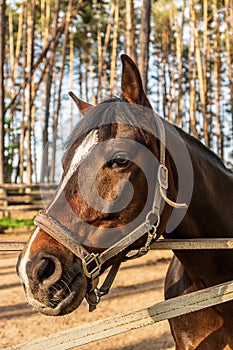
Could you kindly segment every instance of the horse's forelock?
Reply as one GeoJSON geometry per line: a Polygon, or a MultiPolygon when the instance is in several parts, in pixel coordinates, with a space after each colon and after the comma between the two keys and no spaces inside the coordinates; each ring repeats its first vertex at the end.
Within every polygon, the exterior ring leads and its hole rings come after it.
{"type": "Polygon", "coordinates": [[[128,103],[124,102],[124,99],[115,97],[110,99],[109,99],[102,102],[91,110],[90,111],[87,116],[81,119],[73,130],[65,145],[65,149],[68,150],[75,142],[80,143],[92,129],[99,129],[99,142],[103,141],[111,137],[115,137],[116,133],[116,126],[113,124],[127,124],[133,127],[137,128],[138,137],[140,142],[146,144],[149,142],[145,131],[149,132],[153,131],[154,133],[156,127],[155,122],[154,112],[145,107],[138,106],[134,106],[128,103]]]}

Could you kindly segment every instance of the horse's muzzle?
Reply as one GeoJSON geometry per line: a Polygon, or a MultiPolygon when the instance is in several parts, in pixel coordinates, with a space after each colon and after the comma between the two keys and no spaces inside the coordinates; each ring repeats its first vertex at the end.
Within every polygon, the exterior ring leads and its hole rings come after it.
{"type": "Polygon", "coordinates": [[[21,257],[19,257],[19,261],[17,267],[18,274],[24,286],[28,302],[38,311],[46,315],[55,316],[67,314],[75,310],[80,304],[85,296],[87,288],[87,280],[83,272],[81,264],[79,261],[75,261],[68,267],[64,267],[59,259],[55,255],[43,253],[41,252],[33,258],[27,261],[26,266],[24,266],[24,275],[23,277],[21,257]]]}

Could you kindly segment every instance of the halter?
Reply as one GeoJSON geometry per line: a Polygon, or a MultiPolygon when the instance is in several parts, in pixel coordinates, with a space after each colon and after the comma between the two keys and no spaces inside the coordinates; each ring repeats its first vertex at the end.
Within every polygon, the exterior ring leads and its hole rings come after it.
{"type": "Polygon", "coordinates": [[[161,119],[158,117],[157,119],[160,144],[160,164],[158,170],[154,198],[152,208],[147,214],[144,222],[119,241],[101,253],[89,253],[84,246],[80,244],[74,234],[46,212],[41,212],[34,218],[34,225],[40,228],[68,249],[82,261],[83,272],[89,281],[88,288],[86,295],[86,299],[89,304],[89,311],[93,311],[100,300],[101,296],[106,295],[110,288],[119,269],[121,262],[113,264],[102,286],[97,289],[102,266],[108,261],[128,248],[142,236],[147,235],[146,244],[139,249],[137,253],[131,256],[125,256],[124,261],[145,255],[150,249],[151,242],[159,238],[157,232],[160,222],[160,213],[162,200],[174,208],[183,209],[188,207],[185,203],[176,203],[167,198],[166,194],[168,187],[168,170],[165,164],[165,150],[166,144],[165,129],[161,119]],[[156,215],[157,220],[155,224],[154,219],[156,215]]]}

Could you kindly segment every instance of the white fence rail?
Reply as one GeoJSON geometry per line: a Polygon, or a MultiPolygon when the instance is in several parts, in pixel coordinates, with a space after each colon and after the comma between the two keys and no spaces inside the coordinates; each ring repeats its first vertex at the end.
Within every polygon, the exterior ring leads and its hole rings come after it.
{"type": "MultiPolygon", "coordinates": [[[[25,350],[39,350],[37,349],[62,350],[69,349],[120,334],[164,320],[179,316],[188,313],[200,310],[204,308],[212,306],[233,300],[233,281],[231,281],[172,299],[158,303],[149,308],[138,311],[120,315],[107,319],[80,326],[53,334],[46,337],[8,348],[4,350],[14,350],[18,349],[25,350]]],[[[170,249],[174,250],[187,249],[233,249],[233,239],[203,239],[181,240],[168,240],[162,239],[152,244],[152,249],[170,249]]],[[[0,241],[0,251],[19,251],[23,249],[25,241],[0,241]]]]}
{"type": "MultiPolygon", "coordinates": [[[[225,239],[227,238],[220,238],[216,239],[186,239],[180,240],[164,239],[160,239],[151,245],[151,249],[154,250],[158,249],[161,250],[178,250],[201,249],[233,249],[233,238],[225,239]]],[[[25,245],[26,241],[0,241],[0,251],[21,251],[25,245]]]]}
{"type": "Polygon", "coordinates": [[[153,324],[160,321],[178,316],[229,301],[233,299],[233,281],[208,288],[159,303],[149,308],[138,311],[91,323],[53,334],[49,336],[9,348],[4,350],[14,350],[18,349],[25,350],[36,350],[40,349],[59,350],[72,349],[72,348],[110,337],[114,335],[121,334],[142,327],[153,324]]]}

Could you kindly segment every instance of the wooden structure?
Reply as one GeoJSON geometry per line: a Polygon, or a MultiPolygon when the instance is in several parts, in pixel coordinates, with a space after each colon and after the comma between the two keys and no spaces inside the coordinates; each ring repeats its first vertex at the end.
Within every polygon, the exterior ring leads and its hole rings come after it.
{"type": "MultiPolygon", "coordinates": [[[[6,350],[14,350],[19,349],[24,350],[47,349],[61,350],[70,349],[115,335],[120,334],[164,320],[212,306],[233,300],[233,281],[231,281],[172,299],[158,303],[148,308],[141,310],[120,315],[114,317],[80,326],[56,333],[49,336],[5,349],[6,350]]],[[[233,239],[227,239],[203,239],[181,240],[167,240],[163,239],[159,240],[152,245],[152,249],[233,249],[233,239]]],[[[6,250],[17,251],[22,249],[25,243],[24,241],[0,241],[0,251],[6,250]]]]}
{"type": "Polygon", "coordinates": [[[26,218],[31,218],[36,215],[37,212],[44,207],[44,203],[50,198],[57,187],[57,184],[49,184],[34,184],[30,185],[24,184],[8,184],[0,185],[0,190],[2,190],[0,193],[0,218],[4,217],[4,216],[12,218],[12,219],[21,217],[26,218]]]}

